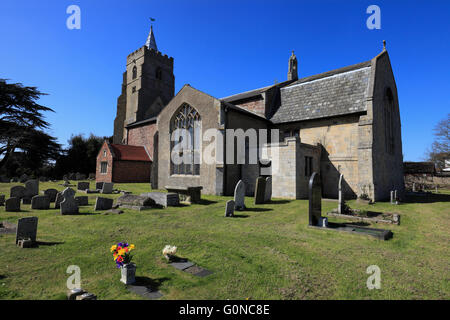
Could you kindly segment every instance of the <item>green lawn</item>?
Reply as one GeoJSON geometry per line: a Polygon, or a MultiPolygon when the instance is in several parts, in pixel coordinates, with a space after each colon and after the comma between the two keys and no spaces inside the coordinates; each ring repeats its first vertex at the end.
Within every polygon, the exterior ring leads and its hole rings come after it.
{"type": "MultiPolygon", "coordinates": [[[[225,202],[232,197],[202,196],[204,203],[190,206],[175,207],[139,212],[127,210],[122,215],[105,215],[92,211],[97,194],[89,195],[89,206],[81,207],[79,216],[60,216],[58,210],[32,211],[28,205],[23,206],[20,213],[5,212],[4,207],[0,207],[0,221],[16,222],[18,218],[31,215],[39,217],[38,242],[62,242],[56,245],[42,245],[38,248],[20,249],[14,246],[15,234],[0,234],[0,299],[65,299],[67,277],[66,270],[69,265],[78,265],[81,269],[82,287],[97,295],[99,299],[140,299],[141,297],[129,292],[120,281],[120,272],[115,266],[108,248],[117,242],[124,241],[136,244],[134,260],[138,268],[135,276],[148,278],[164,295],[162,299],[442,299],[450,299],[450,234],[450,192],[433,196],[426,202],[420,197],[408,200],[416,202],[393,206],[387,203],[377,203],[371,206],[358,205],[354,200],[349,202],[350,207],[378,211],[398,212],[402,215],[400,227],[382,224],[374,227],[391,229],[395,237],[388,241],[352,234],[308,228],[308,200],[291,201],[278,199],[269,204],[254,206],[252,198],[246,198],[247,211],[237,213],[241,217],[223,218],[225,202]],[[166,244],[177,245],[178,254],[215,273],[203,278],[179,271],[167,264],[161,252],[166,244]],[[370,265],[378,265],[381,270],[381,290],[368,290],[366,268],[370,265]]],[[[147,184],[116,184],[115,187],[137,194],[150,191],[147,184]]],[[[337,206],[337,202],[323,201],[323,214],[337,206]]],[[[0,193],[9,196],[9,189],[13,184],[0,183],[0,193]]],[[[60,191],[64,188],[54,183],[40,183],[40,191],[53,186],[60,191]]],[[[105,195],[115,198],[119,195],[105,195]]]]}

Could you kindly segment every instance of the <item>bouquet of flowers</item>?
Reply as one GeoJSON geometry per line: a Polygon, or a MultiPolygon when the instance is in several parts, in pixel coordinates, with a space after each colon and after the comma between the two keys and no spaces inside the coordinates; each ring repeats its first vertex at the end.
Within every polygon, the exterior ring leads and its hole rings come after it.
{"type": "Polygon", "coordinates": [[[166,259],[170,260],[175,254],[177,250],[177,248],[176,246],[166,245],[163,250],[162,252],[166,259]]]}
{"type": "Polygon", "coordinates": [[[135,248],[134,244],[130,244],[121,242],[116,245],[113,245],[110,250],[113,255],[114,260],[118,268],[122,267],[123,265],[131,263],[132,257],[130,253],[131,251],[135,249],[135,248]]]}

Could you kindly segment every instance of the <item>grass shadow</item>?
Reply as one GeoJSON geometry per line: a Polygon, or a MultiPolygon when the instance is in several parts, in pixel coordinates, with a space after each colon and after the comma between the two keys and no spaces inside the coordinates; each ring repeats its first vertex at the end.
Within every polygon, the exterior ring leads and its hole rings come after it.
{"type": "Polygon", "coordinates": [[[36,245],[39,246],[53,246],[61,244],[64,244],[64,242],[50,242],[40,241],[36,241],[36,245]]]}
{"type": "Polygon", "coordinates": [[[446,202],[450,202],[450,195],[446,194],[424,193],[420,194],[416,195],[412,194],[406,195],[405,200],[402,202],[411,204],[414,203],[425,203],[446,202]]]}
{"type": "Polygon", "coordinates": [[[258,212],[273,211],[273,209],[267,208],[248,208],[248,206],[245,210],[245,211],[258,212]]]}
{"type": "Polygon", "coordinates": [[[6,278],[6,276],[2,275],[0,275],[0,280],[2,280],[6,278]]]}
{"type": "Polygon", "coordinates": [[[139,286],[148,288],[154,291],[158,290],[159,288],[165,281],[170,280],[170,278],[166,277],[165,277],[154,279],[142,276],[136,276],[135,278],[136,282],[132,285],[135,286],[139,286]]]}
{"type": "Polygon", "coordinates": [[[233,218],[247,218],[251,216],[247,215],[239,214],[235,214],[234,213],[233,218]]]}
{"type": "Polygon", "coordinates": [[[217,201],[202,199],[201,200],[195,203],[192,204],[196,204],[203,205],[208,205],[212,204],[217,203],[217,201]]]}
{"type": "Polygon", "coordinates": [[[278,200],[271,200],[265,203],[268,204],[284,204],[292,202],[290,201],[292,200],[287,200],[282,199],[278,200]]]}

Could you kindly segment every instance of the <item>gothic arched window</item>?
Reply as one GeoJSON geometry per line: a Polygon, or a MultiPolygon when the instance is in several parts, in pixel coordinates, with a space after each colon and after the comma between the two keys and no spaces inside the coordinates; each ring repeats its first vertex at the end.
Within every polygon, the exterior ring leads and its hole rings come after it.
{"type": "Polygon", "coordinates": [[[385,133],[385,138],[386,152],[392,154],[394,153],[394,100],[393,93],[389,87],[386,91],[384,107],[385,133]]]}
{"type": "Polygon", "coordinates": [[[201,123],[201,118],[197,110],[188,104],[184,103],[173,116],[170,126],[171,140],[171,174],[196,175],[200,174],[201,123]],[[174,152],[181,161],[174,162],[172,156],[174,152]]]}
{"type": "Polygon", "coordinates": [[[132,79],[136,79],[137,77],[137,68],[135,65],[132,70],[132,79]]]}

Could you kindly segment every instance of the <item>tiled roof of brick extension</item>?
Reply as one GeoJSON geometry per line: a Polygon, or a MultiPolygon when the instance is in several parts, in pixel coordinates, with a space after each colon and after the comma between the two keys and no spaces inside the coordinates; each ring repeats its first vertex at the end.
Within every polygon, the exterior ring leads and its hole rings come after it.
{"type": "Polygon", "coordinates": [[[329,117],[366,111],[366,100],[368,92],[369,80],[371,72],[371,61],[357,64],[301,79],[288,86],[281,89],[281,105],[270,120],[274,123],[282,123],[329,117]]]}
{"type": "Polygon", "coordinates": [[[143,146],[122,145],[116,144],[110,144],[110,145],[113,150],[113,152],[115,160],[138,161],[146,161],[150,162],[151,160],[147,152],[143,146]]]}

